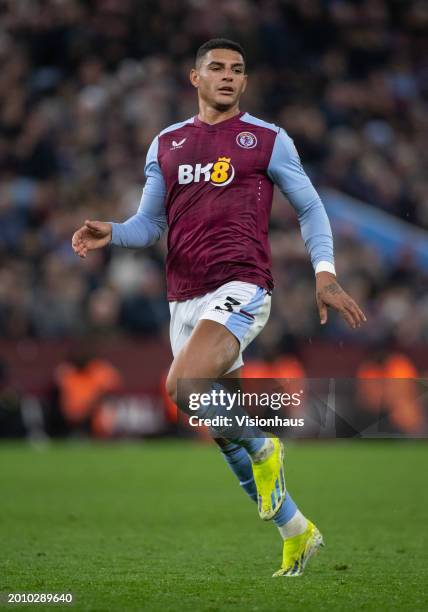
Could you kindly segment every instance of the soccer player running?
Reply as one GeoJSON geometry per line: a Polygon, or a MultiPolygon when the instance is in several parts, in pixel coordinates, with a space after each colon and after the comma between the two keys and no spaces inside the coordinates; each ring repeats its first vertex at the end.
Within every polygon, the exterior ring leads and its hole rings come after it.
{"type": "MultiPolygon", "coordinates": [[[[366,319],[360,308],[336,281],[331,229],[323,204],[303,169],[293,142],[284,130],[240,110],[239,103],[247,84],[245,53],[239,44],[225,39],[212,39],[198,49],[189,80],[198,92],[199,115],[165,128],[149,147],[145,169],[146,181],[138,212],[123,224],[88,220],[72,237],[73,250],[81,257],[86,257],[88,251],[111,244],[128,248],[148,247],[157,241],[168,226],[167,284],[171,315],[170,336],[174,358],[166,383],[169,396],[177,403],[177,380],[238,378],[243,364],[242,352],[263,328],[268,319],[273,285],[268,229],[274,184],[287,197],[297,213],[302,235],[315,271],[316,297],[321,324],[327,323],[327,307],[337,309],[352,329],[360,326],[366,319]]],[[[257,431],[255,438],[243,434],[216,439],[221,451],[245,492],[257,503],[260,517],[276,524],[284,541],[282,565],[274,576],[301,576],[308,560],[323,543],[322,535],[314,524],[300,512],[285,486],[283,467],[283,446],[280,440],[257,431]]]]}

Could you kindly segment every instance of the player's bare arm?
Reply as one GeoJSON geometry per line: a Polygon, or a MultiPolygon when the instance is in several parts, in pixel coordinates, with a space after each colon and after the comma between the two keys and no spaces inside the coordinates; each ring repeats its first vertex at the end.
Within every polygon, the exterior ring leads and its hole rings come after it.
{"type": "Polygon", "coordinates": [[[320,317],[321,324],[325,324],[327,320],[328,307],[331,307],[338,311],[352,329],[359,327],[367,320],[365,314],[354,300],[343,290],[334,274],[324,271],[316,274],[316,299],[320,317]]]}

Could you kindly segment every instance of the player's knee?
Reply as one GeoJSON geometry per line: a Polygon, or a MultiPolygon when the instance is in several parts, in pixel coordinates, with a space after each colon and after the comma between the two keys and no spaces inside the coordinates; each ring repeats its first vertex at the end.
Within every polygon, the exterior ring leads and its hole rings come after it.
{"type": "Polygon", "coordinates": [[[167,377],[165,385],[167,394],[171,401],[175,404],[177,404],[177,378],[174,374],[170,372],[167,377]]]}
{"type": "Polygon", "coordinates": [[[186,398],[194,391],[191,378],[198,378],[200,375],[191,376],[186,367],[182,367],[176,364],[172,366],[166,380],[166,390],[169,397],[180,409],[184,409],[183,404],[186,405],[186,398]]]}
{"type": "Polygon", "coordinates": [[[183,372],[178,373],[173,370],[168,376],[166,382],[166,390],[169,397],[182,411],[187,412],[189,411],[189,398],[195,393],[200,393],[206,390],[206,385],[204,381],[199,382],[199,380],[192,379],[183,372]]]}
{"type": "Polygon", "coordinates": [[[182,374],[177,375],[177,372],[173,371],[168,374],[166,382],[166,390],[169,397],[179,408],[183,409],[182,405],[184,401],[194,390],[192,385],[192,381],[189,380],[182,374]],[[178,384],[178,379],[180,381],[178,384]]]}

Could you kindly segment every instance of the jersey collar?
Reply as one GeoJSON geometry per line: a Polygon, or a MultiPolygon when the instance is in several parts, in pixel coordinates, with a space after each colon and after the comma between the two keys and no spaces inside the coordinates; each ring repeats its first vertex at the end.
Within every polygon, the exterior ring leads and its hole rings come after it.
{"type": "Polygon", "coordinates": [[[221,128],[226,127],[240,119],[245,113],[242,111],[234,116],[230,118],[215,124],[209,124],[200,120],[197,115],[194,118],[194,123],[197,127],[204,128],[210,131],[214,131],[221,128]]]}

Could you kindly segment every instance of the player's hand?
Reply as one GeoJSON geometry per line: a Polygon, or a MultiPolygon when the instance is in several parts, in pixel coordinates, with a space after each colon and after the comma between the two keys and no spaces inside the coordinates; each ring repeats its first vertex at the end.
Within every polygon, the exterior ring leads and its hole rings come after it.
{"type": "Polygon", "coordinates": [[[101,248],[107,245],[111,241],[112,235],[112,228],[111,224],[106,222],[86,220],[84,226],[83,226],[75,232],[72,238],[72,247],[76,254],[85,259],[88,251],[101,248]]]}
{"type": "Polygon", "coordinates": [[[323,326],[327,321],[327,311],[328,307],[332,307],[338,311],[346,321],[350,327],[355,329],[367,320],[364,313],[356,303],[341,287],[338,283],[335,275],[328,272],[321,272],[316,275],[316,298],[320,317],[320,321],[323,326]]]}

